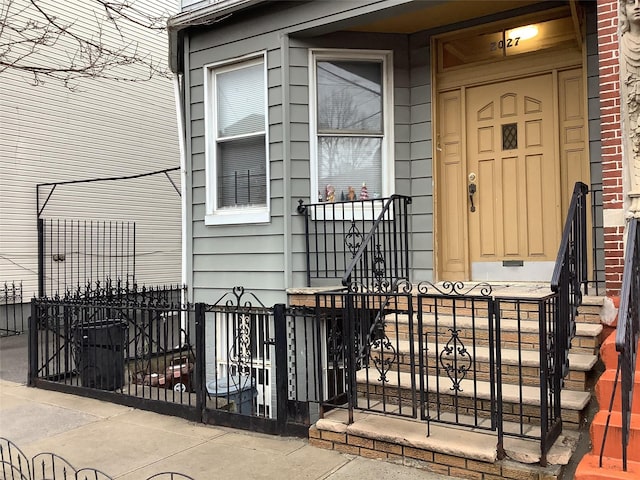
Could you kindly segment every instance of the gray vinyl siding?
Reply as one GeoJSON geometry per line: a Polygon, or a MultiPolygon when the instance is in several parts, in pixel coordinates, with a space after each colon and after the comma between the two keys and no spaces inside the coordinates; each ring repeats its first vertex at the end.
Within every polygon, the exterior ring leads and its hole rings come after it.
{"type": "MultiPolygon", "coordinates": [[[[79,80],[74,92],[50,80],[36,87],[28,76],[5,70],[0,75],[0,283],[23,281],[25,298],[37,292],[36,184],[102,177],[119,177],[180,166],[173,85],[170,79],[160,78],[138,82],[119,82],[102,79],[79,80]]],[[[105,221],[135,221],[137,229],[137,281],[147,284],[180,283],[181,212],[179,196],[167,178],[163,175],[133,181],[61,186],[57,188],[43,212],[43,218],[86,219],[105,221]]],[[[125,33],[131,41],[138,41],[142,51],[149,51],[158,59],[166,58],[166,36],[152,32],[126,29],[125,33]]],[[[64,20],[76,17],[78,26],[90,25],[94,18],[85,1],[69,0],[58,5],[64,12],[64,20]]],[[[142,7],[175,12],[180,7],[177,0],[150,1],[138,2],[142,7]]],[[[173,172],[170,177],[180,187],[180,172],[173,172]]],[[[50,58],[54,60],[65,51],[59,46],[50,58]]],[[[45,189],[41,196],[41,206],[48,193],[45,189]]],[[[115,33],[104,31],[106,37],[115,33]]]]}
{"type": "Polygon", "coordinates": [[[411,76],[410,102],[411,108],[411,138],[410,151],[411,169],[412,221],[411,264],[413,268],[413,281],[433,280],[434,259],[433,196],[432,139],[432,105],[430,39],[428,35],[421,33],[410,36],[411,76]]]}
{"type": "MultiPolygon", "coordinates": [[[[315,203],[316,199],[310,199],[309,108],[309,49],[340,49],[347,45],[352,49],[391,50],[393,54],[394,145],[395,193],[410,195],[411,179],[410,147],[411,141],[410,78],[408,55],[408,37],[404,35],[377,34],[342,32],[315,38],[291,38],[290,43],[290,67],[296,74],[291,76],[290,85],[291,93],[291,130],[301,132],[296,137],[292,132],[292,138],[291,173],[291,203],[294,212],[300,198],[306,203],[315,203]]],[[[306,267],[303,217],[296,215],[292,222],[292,255],[293,287],[306,286],[306,267]]]]}
{"type": "MultiPolygon", "coordinates": [[[[267,305],[286,301],[285,288],[292,286],[303,286],[305,282],[304,262],[301,258],[305,243],[299,237],[304,228],[301,217],[294,213],[298,198],[308,199],[309,194],[308,67],[307,49],[293,46],[289,53],[290,69],[288,73],[289,85],[283,85],[283,73],[281,67],[281,30],[304,27],[305,22],[321,22],[324,17],[331,15],[335,18],[352,15],[354,11],[371,8],[376,2],[365,4],[358,2],[306,2],[294,7],[271,4],[262,16],[226,26],[222,25],[191,35],[189,39],[188,66],[190,127],[189,155],[192,161],[193,195],[191,226],[193,233],[190,246],[194,300],[210,301],[211,297],[240,285],[253,292],[267,305]],[[203,67],[208,64],[231,59],[267,50],[269,120],[269,161],[271,209],[271,221],[267,224],[205,226],[205,183],[204,90],[203,67]],[[288,95],[290,120],[285,144],[283,101],[284,95],[288,95]],[[289,155],[291,180],[285,176],[285,155],[289,155]],[[291,233],[291,255],[285,249],[289,225],[291,233]],[[242,260],[231,264],[224,260],[225,256],[236,256],[242,260]],[[294,212],[286,220],[291,223],[285,228],[285,212],[294,212]],[[291,265],[291,274],[285,271],[285,265],[291,265]],[[214,265],[213,270],[199,265],[214,265]],[[251,258],[258,258],[262,261],[256,264],[251,258]],[[291,203],[285,207],[285,200],[291,203]]],[[[337,36],[332,43],[319,45],[325,47],[344,47],[337,36]]],[[[362,48],[374,48],[363,41],[362,48]]],[[[383,41],[380,48],[387,48],[383,41]]]]}
{"type": "MultiPolygon", "coordinates": [[[[256,291],[265,305],[285,300],[285,288],[306,286],[306,267],[303,217],[295,212],[300,199],[307,203],[316,199],[310,199],[309,97],[309,48],[389,50],[393,51],[395,185],[394,192],[410,196],[416,188],[421,192],[412,242],[420,248],[413,261],[417,260],[421,278],[431,278],[433,265],[432,198],[430,155],[430,81],[428,67],[418,70],[427,77],[415,80],[409,57],[409,35],[402,35],[343,32],[316,37],[291,35],[288,39],[288,84],[284,86],[278,28],[293,30],[292,25],[301,30],[305,19],[321,22],[323,16],[353,7],[357,3],[315,2],[227,27],[222,26],[191,36],[189,56],[191,131],[191,157],[193,164],[192,244],[193,286],[196,300],[208,300],[211,294],[232,288],[237,282],[248,290],[256,291]],[[271,221],[268,225],[204,226],[205,207],[204,136],[202,126],[204,111],[203,66],[264,50],[268,51],[267,60],[269,96],[269,154],[271,182],[271,221]],[[417,166],[423,177],[417,180],[412,177],[413,164],[418,158],[425,161],[417,166]],[[287,145],[283,144],[284,139],[283,108],[287,108],[287,145]],[[422,98],[417,110],[411,106],[415,96],[422,98]],[[272,33],[263,33],[262,27],[272,28],[272,33]],[[290,212],[290,218],[282,219],[285,211],[290,212]],[[283,98],[288,98],[288,105],[282,107],[283,98]],[[288,196],[283,195],[288,181],[288,196]],[[229,261],[222,257],[231,257],[238,261],[229,261]],[[281,163],[288,160],[288,170],[281,163]],[[290,272],[285,271],[284,265],[289,265],[290,272]],[[285,230],[285,220],[290,222],[285,230]],[[284,235],[290,235],[288,243],[284,235]]],[[[429,56],[421,60],[428,66],[429,56]]]]}
{"type": "MultiPolygon", "coordinates": [[[[393,92],[395,193],[409,195],[413,200],[410,210],[410,234],[412,278],[414,282],[434,279],[434,246],[433,107],[431,35],[505,18],[502,13],[408,35],[338,31],[341,25],[350,26],[349,18],[387,6],[387,2],[328,2],[275,3],[249,10],[239,19],[213,26],[207,30],[191,34],[188,61],[190,104],[190,156],[193,166],[192,244],[193,284],[197,299],[208,300],[207,295],[232,288],[235,282],[253,291],[267,304],[284,301],[286,288],[306,286],[306,267],[303,217],[296,212],[299,199],[307,203],[316,203],[315,192],[310,192],[309,69],[309,49],[356,49],[393,51],[393,92]],[[227,226],[205,226],[205,155],[203,65],[267,50],[269,101],[269,149],[271,196],[271,221],[267,224],[227,226]]],[[[597,42],[593,26],[589,38],[589,86],[591,131],[597,130],[597,42]]],[[[593,178],[599,178],[599,140],[591,143],[593,178]]]]}
{"type": "Polygon", "coordinates": [[[193,300],[212,302],[235,286],[240,286],[253,293],[267,306],[287,300],[284,293],[284,230],[283,199],[284,195],[283,160],[282,94],[279,40],[276,34],[266,34],[225,45],[223,49],[213,46],[228,37],[224,28],[190,37],[189,71],[190,75],[190,127],[191,131],[190,154],[192,169],[192,198],[191,221],[192,237],[191,248],[193,300]],[[260,52],[267,51],[268,118],[270,195],[270,222],[261,224],[215,225],[205,225],[206,179],[205,171],[206,163],[204,67],[209,64],[260,52]]]}
{"type": "Polygon", "coordinates": [[[604,289],[604,239],[602,194],[601,131],[600,122],[599,71],[597,24],[595,5],[589,4],[587,8],[587,26],[586,37],[587,63],[586,67],[587,73],[587,86],[589,133],[589,143],[591,192],[589,200],[593,203],[593,233],[595,260],[595,274],[588,277],[597,281],[597,287],[601,293],[604,289]]]}

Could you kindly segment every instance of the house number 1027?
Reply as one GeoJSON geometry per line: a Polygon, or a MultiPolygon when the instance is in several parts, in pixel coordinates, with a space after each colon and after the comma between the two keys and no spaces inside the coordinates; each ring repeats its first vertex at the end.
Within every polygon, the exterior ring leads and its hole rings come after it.
{"type": "Polygon", "coordinates": [[[514,47],[518,45],[521,37],[516,37],[514,38],[509,38],[505,40],[501,40],[497,42],[490,42],[490,51],[495,51],[499,49],[502,49],[514,47]]]}

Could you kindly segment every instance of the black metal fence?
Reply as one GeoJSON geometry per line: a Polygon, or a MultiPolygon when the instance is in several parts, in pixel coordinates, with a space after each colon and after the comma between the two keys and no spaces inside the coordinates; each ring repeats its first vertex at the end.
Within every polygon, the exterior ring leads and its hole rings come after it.
{"type": "Polygon", "coordinates": [[[557,294],[534,298],[495,298],[489,285],[482,284],[466,287],[461,283],[445,283],[438,286],[425,282],[412,289],[410,284],[401,282],[395,289],[384,292],[369,293],[347,290],[316,294],[318,345],[322,361],[317,370],[320,381],[321,415],[334,408],[345,408],[352,423],[355,410],[366,410],[426,420],[428,436],[431,421],[497,432],[499,454],[503,455],[504,435],[539,440],[543,464],[550,448],[561,432],[560,392],[562,383],[562,370],[556,368],[556,345],[564,345],[568,340],[561,336],[567,332],[556,325],[557,294]],[[523,323],[538,321],[538,333],[532,333],[523,323]],[[503,332],[505,324],[509,324],[508,332],[503,332]]]}
{"type": "Polygon", "coordinates": [[[312,314],[301,309],[285,309],[283,304],[265,308],[255,296],[238,287],[212,304],[180,304],[180,290],[175,288],[141,288],[124,283],[104,286],[89,285],[60,297],[32,299],[30,337],[29,384],[79,394],[191,419],[273,433],[305,434],[312,420],[317,417],[317,388],[310,382],[309,369],[313,364],[315,340],[312,314]]]}
{"type": "Polygon", "coordinates": [[[307,274],[307,283],[310,287],[312,279],[334,278],[342,281],[342,284],[355,283],[366,286],[392,283],[396,279],[401,278],[408,279],[409,271],[408,226],[408,207],[412,198],[399,195],[394,195],[388,198],[342,202],[329,202],[305,205],[301,201],[297,211],[305,216],[305,231],[307,274]]]}
{"type": "MultiPolygon", "coordinates": [[[[37,453],[30,460],[19,447],[9,439],[0,437],[0,471],[3,475],[3,480],[113,480],[113,478],[100,470],[86,467],[78,469],[62,457],[54,453],[48,452],[37,453]]],[[[162,472],[153,475],[145,480],[194,480],[191,476],[175,472],[162,472]]]]}
{"type": "Polygon", "coordinates": [[[110,279],[121,279],[133,285],[136,281],[136,222],[53,219],[38,218],[38,296],[43,297],[62,293],[70,289],[74,290],[89,283],[104,282],[110,279]]]}
{"type": "Polygon", "coordinates": [[[0,337],[15,335],[23,333],[27,330],[27,320],[29,311],[29,304],[24,302],[22,282],[18,283],[12,282],[11,284],[5,283],[0,290],[0,337]]]}
{"type": "Polygon", "coordinates": [[[418,409],[415,376],[418,372],[413,341],[406,341],[413,338],[413,322],[408,320],[413,317],[413,303],[410,290],[380,293],[343,291],[316,293],[317,317],[317,349],[321,354],[321,362],[318,366],[317,375],[320,381],[322,413],[334,408],[344,408],[348,410],[349,422],[353,422],[353,409],[374,410],[382,413],[416,418],[418,409]]]}

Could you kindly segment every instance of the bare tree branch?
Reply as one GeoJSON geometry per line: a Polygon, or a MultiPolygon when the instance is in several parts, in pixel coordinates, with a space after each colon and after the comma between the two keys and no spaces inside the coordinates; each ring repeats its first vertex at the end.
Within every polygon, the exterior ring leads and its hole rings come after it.
{"type": "Polygon", "coordinates": [[[162,35],[170,12],[150,12],[148,8],[140,7],[135,0],[82,0],[74,4],[74,8],[84,9],[77,13],[64,2],[56,2],[52,0],[3,0],[0,10],[0,73],[14,71],[28,74],[33,84],[40,85],[48,79],[61,83],[72,90],[77,86],[79,80],[87,78],[102,78],[121,81],[144,81],[157,76],[168,76],[165,56],[155,56],[150,49],[139,41],[140,37],[158,34],[157,42],[166,42],[166,37],[162,35]]]}

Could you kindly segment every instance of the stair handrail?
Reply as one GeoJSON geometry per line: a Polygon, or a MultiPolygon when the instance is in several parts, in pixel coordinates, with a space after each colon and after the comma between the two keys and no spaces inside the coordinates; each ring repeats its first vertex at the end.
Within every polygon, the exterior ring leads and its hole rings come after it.
{"type": "Polygon", "coordinates": [[[558,307],[555,311],[556,357],[554,364],[562,366],[561,374],[563,379],[569,372],[568,356],[572,339],[575,335],[576,319],[578,308],[582,303],[582,286],[586,288],[587,280],[587,236],[586,219],[587,209],[586,196],[589,192],[588,185],[576,181],[564,226],[563,233],[551,281],[551,288],[558,296],[558,307]]]}
{"type": "Polygon", "coordinates": [[[621,289],[616,338],[616,350],[618,354],[618,367],[621,376],[622,424],[622,450],[623,470],[627,472],[627,453],[629,442],[635,371],[638,351],[638,343],[640,335],[640,231],[637,218],[631,218],[628,225],[623,276],[621,289]]]}
{"type": "Polygon", "coordinates": [[[578,233],[579,239],[579,259],[573,258],[581,261],[576,266],[575,274],[580,284],[586,284],[587,280],[586,232],[586,196],[589,192],[588,186],[581,182],[576,182],[573,192],[567,216],[565,222],[561,241],[553,272],[551,284],[551,288],[554,292],[558,292],[561,286],[562,272],[563,268],[568,266],[567,259],[570,259],[572,232],[578,233]]]}
{"type": "MultiPolygon", "coordinates": [[[[383,281],[388,283],[386,288],[393,288],[398,281],[403,279],[408,280],[409,268],[408,231],[406,208],[412,201],[411,197],[397,194],[392,194],[384,203],[371,228],[364,238],[357,251],[346,268],[341,280],[342,286],[349,287],[353,285],[352,278],[357,266],[361,263],[366,262],[366,256],[369,251],[372,240],[379,231],[380,227],[391,211],[391,206],[397,203],[401,206],[403,205],[400,201],[404,202],[405,211],[391,212],[400,216],[403,222],[400,234],[405,238],[401,239],[400,251],[395,250],[396,255],[402,256],[400,264],[400,274],[396,275],[391,275],[383,281]]],[[[383,290],[381,283],[383,275],[376,271],[376,260],[372,258],[372,264],[369,266],[372,270],[372,274],[378,281],[377,290],[383,290]]],[[[395,271],[398,272],[397,261],[395,271]]]]}

